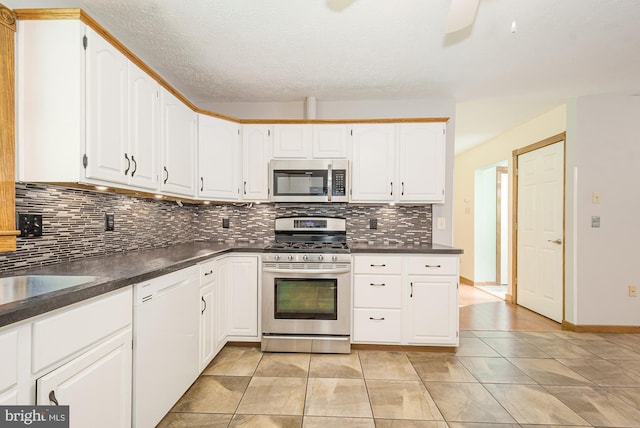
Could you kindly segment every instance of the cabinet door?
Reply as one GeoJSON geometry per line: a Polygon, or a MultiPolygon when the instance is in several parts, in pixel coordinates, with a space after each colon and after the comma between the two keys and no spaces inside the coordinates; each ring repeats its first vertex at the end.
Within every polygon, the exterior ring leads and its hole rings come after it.
{"type": "Polygon", "coordinates": [[[196,117],[194,112],[166,90],[161,89],[162,131],[163,165],[161,173],[161,188],[164,192],[193,197],[195,194],[195,147],[196,117]]]}
{"type": "Polygon", "coordinates": [[[158,189],[158,174],[157,170],[160,141],[160,111],[159,84],[134,64],[129,63],[129,149],[127,153],[130,164],[128,170],[131,185],[145,189],[154,190],[158,189]]]}
{"type": "Polygon", "coordinates": [[[274,128],[273,153],[273,158],[291,158],[306,159],[311,157],[312,128],[310,124],[276,124],[274,128]]]}
{"type": "Polygon", "coordinates": [[[420,276],[409,276],[407,285],[409,289],[407,295],[408,302],[407,309],[407,343],[412,344],[445,345],[458,346],[458,286],[456,277],[420,276]]]}
{"type": "Polygon", "coordinates": [[[258,314],[258,285],[257,276],[258,268],[256,256],[231,256],[226,259],[228,271],[227,280],[227,286],[228,302],[227,307],[229,311],[227,332],[229,336],[241,336],[257,338],[258,332],[257,326],[258,314]]]}
{"type": "Polygon", "coordinates": [[[415,124],[400,124],[399,141],[400,146],[398,167],[400,187],[399,202],[444,202],[445,148],[445,123],[417,123],[415,124]]]}
{"type": "Polygon", "coordinates": [[[268,177],[269,169],[269,160],[271,159],[272,147],[271,126],[267,125],[244,125],[242,130],[243,138],[243,180],[241,190],[243,200],[254,201],[267,201],[269,198],[269,181],[268,177]]]}
{"type": "Polygon", "coordinates": [[[0,405],[13,405],[17,404],[18,353],[19,352],[18,343],[18,333],[17,329],[13,329],[0,334],[0,359],[2,370],[0,370],[0,405]]]}
{"type": "Polygon", "coordinates": [[[349,126],[344,124],[314,124],[312,127],[313,136],[312,143],[312,157],[315,159],[346,159],[348,156],[348,144],[349,126]]]}
{"type": "Polygon", "coordinates": [[[128,176],[125,172],[128,163],[125,157],[127,144],[128,116],[127,77],[128,61],[124,55],[103,39],[89,27],[87,27],[86,83],[86,153],[88,160],[85,173],[87,178],[103,180],[118,183],[128,183],[128,176]]]}
{"type": "Polygon", "coordinates": [[[395,192],[394,173],[394,149],[395,125],[383,124],[376,124],[372,125],[354,125],[353,130],[352,183],[352,191],[351,200],[355,202],[359,201],[366,202],[378,202],[393,201],[395,192]]]}
{"type": "Polygon", "coordinates": [[[215,320],[216,322],[214,291],[215,282],[200,289],[200,298],[201,302],[200,313],[200,372],[205,368],[213,358],[216,348],[216,342],[215,344],[216,335],[215,320]]]}
{"type": "Polygon", "coordinates": [[[228,273],[227,258],[221,258],[216,263],[216,270],[217,274],[216,283],[217,288],[216,301],[216,336],[217,352],[223,347],[227,339],[228,312],[227,308],[228,302],[227,298],[228,294],[228,273]]]}
{"type": "Polygon", "coordinates": [[[60,405],[70,405],[70,428],[95,427],[131,427],[131,358],[132,336],[130,330],[126,330],[37,380],[36,385],[36,405],[52,405],[54,397],[60,405]]]}
{"type": "Polygon", "coordinates": [[[240,154],[239,125],[236,123],[205,115],[198,115],[198,158],[199,164],[198,193],[200,197],[222,200],[240,200],[238,181],[240,154]]]}

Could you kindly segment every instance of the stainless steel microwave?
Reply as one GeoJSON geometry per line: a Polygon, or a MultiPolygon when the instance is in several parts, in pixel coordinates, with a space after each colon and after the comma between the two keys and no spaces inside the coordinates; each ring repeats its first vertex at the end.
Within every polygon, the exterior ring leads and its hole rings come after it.
{"type": "Polygon", "coordinates": [[[271,160],[269,170],[270,178],[271,202],[348,202],[348,160],[271,160]]]}

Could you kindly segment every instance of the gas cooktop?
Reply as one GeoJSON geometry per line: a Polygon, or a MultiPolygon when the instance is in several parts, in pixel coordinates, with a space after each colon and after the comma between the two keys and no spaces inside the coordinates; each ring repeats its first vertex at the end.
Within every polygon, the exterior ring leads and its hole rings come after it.
{"type": "Polygon", "coordinates": [[[331,253],[338,252],[349,252],[349,245],[345,242],[276,242],[264,248],[265,251],[276,252],[327,252],[331,253]]]}

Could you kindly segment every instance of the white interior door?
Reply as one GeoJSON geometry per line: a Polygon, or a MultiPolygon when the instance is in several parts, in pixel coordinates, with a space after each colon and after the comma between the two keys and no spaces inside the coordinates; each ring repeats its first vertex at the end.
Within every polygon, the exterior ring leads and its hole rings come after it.
{"type": "Polygon", "coordinates": [[[558,322],[562,322],[563,312],[563,266],[564,168],[564,140],[523,154],[518,157],[517,245],[517,303],[558,322]]]}

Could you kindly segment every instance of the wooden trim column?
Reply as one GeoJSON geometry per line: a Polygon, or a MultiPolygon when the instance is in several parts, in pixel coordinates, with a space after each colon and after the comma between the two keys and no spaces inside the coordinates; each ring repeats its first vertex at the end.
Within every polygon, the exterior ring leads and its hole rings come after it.
{"type": "Polygon", "coordinates": [[[14,44],[16,25],[15,13],[0,3],[0,252],[15,251],[16,247],[16,236],[20,233],[16,231],[15,218],[15,89],[14,44]]]}

